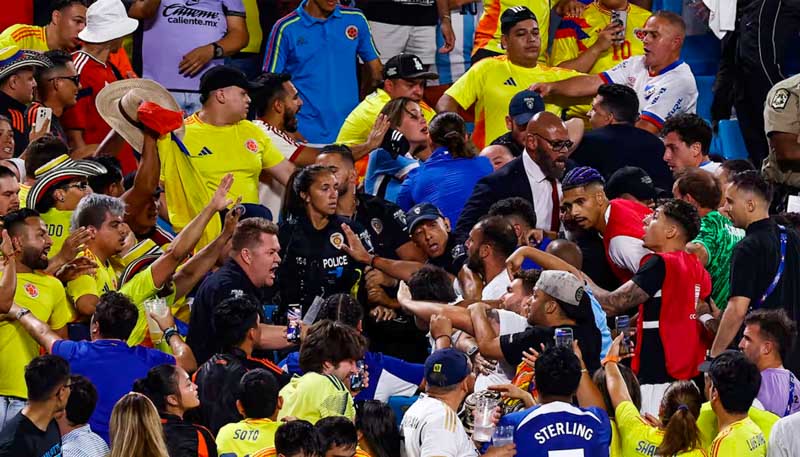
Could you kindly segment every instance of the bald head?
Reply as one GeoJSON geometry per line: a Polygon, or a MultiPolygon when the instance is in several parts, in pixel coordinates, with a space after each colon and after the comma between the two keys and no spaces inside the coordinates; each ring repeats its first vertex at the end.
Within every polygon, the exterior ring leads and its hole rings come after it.
{"type": "Polygon", "coordinates": [[[552,132],[563,131],[564,135],[568,137],[566,125],[560,118],[554,114],[546,111],[542,111],[534,115],[528,123],[527,126],[526,133],[531,134],[539,134],[547,137],[547,133],[552,132]]]}
{"type": "Polygon", "coordinates": [[[582,267],[583,259],[581,250],[576,243],[563,239],[556,239],[547,245],[546,252],[555,256],[566,262],[572,266],[580,270],[582,267]]]}
{"type": "Polygon", "coordinates": [[[502,167],[507,163],[514,159],[514,157],[510,150],[505,145],[491,145],[486,147],[481,151],[480,156],[488,158],[492,164],[494,171],[502,167]]]}

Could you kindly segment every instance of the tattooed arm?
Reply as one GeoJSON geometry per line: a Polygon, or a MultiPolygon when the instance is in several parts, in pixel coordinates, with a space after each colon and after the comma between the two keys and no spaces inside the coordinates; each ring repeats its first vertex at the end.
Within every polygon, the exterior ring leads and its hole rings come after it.
{"type": "Polygon", "coordinates": [[[633,307],[643,303],[650,298],[650,295],[646,292],[633,281],[631,279],[615,290],[610,292],[600,288],[595,285],[592,286],[592,292],[605,311],[611,316],[620,314],[633,307]]]}

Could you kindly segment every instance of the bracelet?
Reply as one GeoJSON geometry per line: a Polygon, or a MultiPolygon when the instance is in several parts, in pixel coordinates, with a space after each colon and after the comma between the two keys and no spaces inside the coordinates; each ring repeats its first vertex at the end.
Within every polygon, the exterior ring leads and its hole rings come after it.
{"type": "Polygon", "coordinates": [[[19,321],[21,318],[27,314],[29,314],[32,312],[28,309],[26,308],[22,308],[16,313],[15,318],[15,320],[19,321]]]}
{"type": "Polygon", "coordinates": [[[448,14],[449,15],[442,16],[439,20],[443,22],[445,20],[452,22],[452,19],[450,15],[448,14]]]}
{"type": "Polygon", "coordinates": [[[702,315],[697,319],[701,322],[701,323],[705,325],[706,323],[707,322],[714,319],[713,315],[707,313],[702,315]]]}
{"type": "Polygon", "coordinates": [[[616,356],[605,356],[607,357],[603,359],[601,363],[601,367],[602,365],[604,368],[607,363],[613,363],[617,364],[621,361],[620,357],[616,356]]]}
{"type": "Polygon", "coordinates": [[[176,327],[173,326],[165,330],[164,333],[163,340],[169,344],[169,341],[171,337],[176,335],[180,337],[180,335],[176,327]]]}
{"type": "Polygon", "coordinates": [[[369,265],[370,267],[375,268],[374,265],[374,264],[376,260],[379,256],[375,255],[373,255],[370,260],[369,265]]]}
{"type": "Polygon", "coordinates": [[[434,338],[434,341],[439,341],[437,340],[443,337],[447,337],[450,341],[450,345],[452,346],[452,337],[449,335],[444,334],[434,338]]]}
{"type": "Polygon", "coordinates": [[[588,369],[586,368],[582,368],[581,371],[581,373],[587,373],[588,375],[588,369]]]}

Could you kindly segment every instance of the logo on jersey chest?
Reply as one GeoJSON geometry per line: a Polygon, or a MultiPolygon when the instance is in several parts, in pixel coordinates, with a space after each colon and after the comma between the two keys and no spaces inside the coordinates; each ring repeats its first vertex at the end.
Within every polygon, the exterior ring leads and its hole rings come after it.
{"type": "Polygon", "coordinates": [[[358,36],[359,32],[358,33],[358,28],[354,25],[349,25],[345,30],[345,34],[347,38],[351,40],[355,40],[358,36]]]}
{"type": "Polygon", "coordinates": [[[331,235],[329,239],[332,245],[337,249],[341,249],[341,247],[344,243],[344,237],[342,233],[337,232],[332,234],[331,235]]]}
{"type": "Polygon", "coordinates": [[[258,143],[253,139],[249,139],[245,142],[245,146],[250,152],[254,153],[258,152],[258,143]]]}
{"type": "Polygon", "coordinates": [[[377,218],[373,218],[372,220],[371,218],[370,224],[375,233],[379,235],[382,232],[383,228],[383,224],[381,220],[377,218]]]}
{"type": "Polygon", "coordinates": [[[23,287],[28,296],[32,298],[37,298],[39,295],[39,291],[37,287],[34,284],[30,283],[26,283],[23,287]]]}

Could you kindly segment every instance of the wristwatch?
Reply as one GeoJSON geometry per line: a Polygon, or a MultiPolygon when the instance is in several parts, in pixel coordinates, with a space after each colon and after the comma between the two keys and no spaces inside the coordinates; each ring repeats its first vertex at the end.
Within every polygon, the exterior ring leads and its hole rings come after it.
{"type": "Polygon", "coordinates": [[[466,352],[467,356],[471,358],[478,352],[479,348],[478,344],[473,346],[471,346],[466,352]]]}
{"type": "Polygon", "coordinates": [[[25,308],[21,308],[16,314],[14,319],[18,321],[22,317],[27,314],[30,314],[31,312],[29,309],[25,308]]]}
{"type": "Polygon", "coordinates": [[[213,47],[213,57],[216,58],[220,58],[224,57],[224,50],[222,46],[215,42],[210,43],[213,47]]]}

